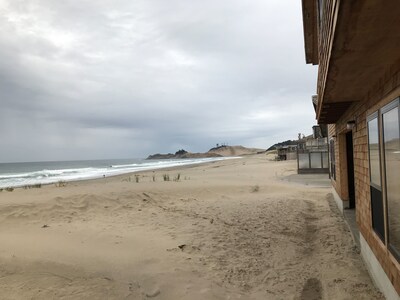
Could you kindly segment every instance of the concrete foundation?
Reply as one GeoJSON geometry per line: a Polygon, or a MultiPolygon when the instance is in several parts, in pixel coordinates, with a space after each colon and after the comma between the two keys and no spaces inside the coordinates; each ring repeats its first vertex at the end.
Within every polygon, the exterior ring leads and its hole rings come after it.
{"type": "Polygon", "coordinates": [[[349,202],[347,201],[343,201],[339,196],[334,188],[332,188],[332,191],[333,197],[335,201],[337,206],[343,215],[343,213],[344,209],[349,207],[349,202]]]}
{"type": "Polygon", "coordinates": [[[360,232],[360,246],[361,254],[366,265],[369,273],[375,284],[385,296],[387,300],[400,300],[400,298],[388,277],[380,264],[366,241],[360,232]]]}

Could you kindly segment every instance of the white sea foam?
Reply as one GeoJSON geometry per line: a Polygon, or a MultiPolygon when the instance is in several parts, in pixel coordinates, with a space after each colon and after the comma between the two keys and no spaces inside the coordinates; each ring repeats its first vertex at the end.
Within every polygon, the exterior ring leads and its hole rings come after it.
{"type": "Polygon", "coordinates": [[[11,187],[26,186],[38,184],[45,184],[54,183],[62,181],[70,181],[92,179],[112,176],[140,171],[153,170],[172,167],[203,163],[227,159],[238,158],[236,157],[222,157],[220,158],[183,159],[174,159],[150,161],[143,161],[139,163],[110,165],[106,167],[93,167],[49,169],[37,170],[31,172],[27,171],[18,173],[11,172],[0,174],[0,188],[11,187]]]}

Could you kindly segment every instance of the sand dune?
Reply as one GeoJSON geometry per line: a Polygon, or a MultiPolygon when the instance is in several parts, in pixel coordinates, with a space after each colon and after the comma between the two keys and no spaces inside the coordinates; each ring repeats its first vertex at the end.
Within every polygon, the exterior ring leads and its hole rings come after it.
{"type": "Polygon", "coordinates": [[[259,152],[264,152],[267,150],[255,148],[249,148],[242,146],[221,146],[221,147],[210,149],[211,150],[207,153],[215,153],[225,157],[230,156],[239,156],[256,154],[259,152]]]}
{"type": "Polygon", "coordinates": [[[329,188],[313,188],[281,180],[295,171],[295,162],[267,162],[265,154],[178,169],[140,173],[139,183],[129,179],[128,175],[89,181],[71,183],[64,187],[47,186],[30,190],[17,189],[13,192],[0,192],[0,283],[1,299],[320,299],[378,299],[382,297],[372,284],[346,226],[334,206],[329,188]],[[179,172],[181,181],[163,181],[162,174],[168,174],[173,179],[179,172]]]}

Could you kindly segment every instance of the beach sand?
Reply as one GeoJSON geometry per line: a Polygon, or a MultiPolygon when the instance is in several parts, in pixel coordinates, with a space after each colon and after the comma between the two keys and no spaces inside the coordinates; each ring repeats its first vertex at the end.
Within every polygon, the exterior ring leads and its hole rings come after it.
{"type": "Polygon", "coordinates": [[[28,190],[21,189],[0,192],[0,299],[383,299],[372,283],[347,227],[334,204],[330,187],[314,187],[284,180],[296,172],[296,161],[275,162],[267,160],[265,154],[177,169],[139,172],[138,183],[134,174],[94,180],[69,183],[63,188],[50,185],[28,190]],[[162,174],[169,174],[171,181],[163,181],[162,174]],[[181,180],[173,181],[179,175],[181,180]]]}

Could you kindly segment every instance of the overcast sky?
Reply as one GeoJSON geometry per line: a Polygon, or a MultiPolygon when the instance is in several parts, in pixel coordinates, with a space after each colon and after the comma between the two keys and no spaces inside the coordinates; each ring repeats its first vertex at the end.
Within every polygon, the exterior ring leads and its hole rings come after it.
{"type": "Polygon", "coordinates": [[[305,64],[300,0],[111,0],[0,0],[0,162],[23,161],[143,157],[156,152],[173,152],[182,148],[192,152],[206,151],[217,143],[266,148],[279,141],[297,138],[297,133],[310,134],[315,121],[311,98],[315,92],[316,68],[305,64]]]}

